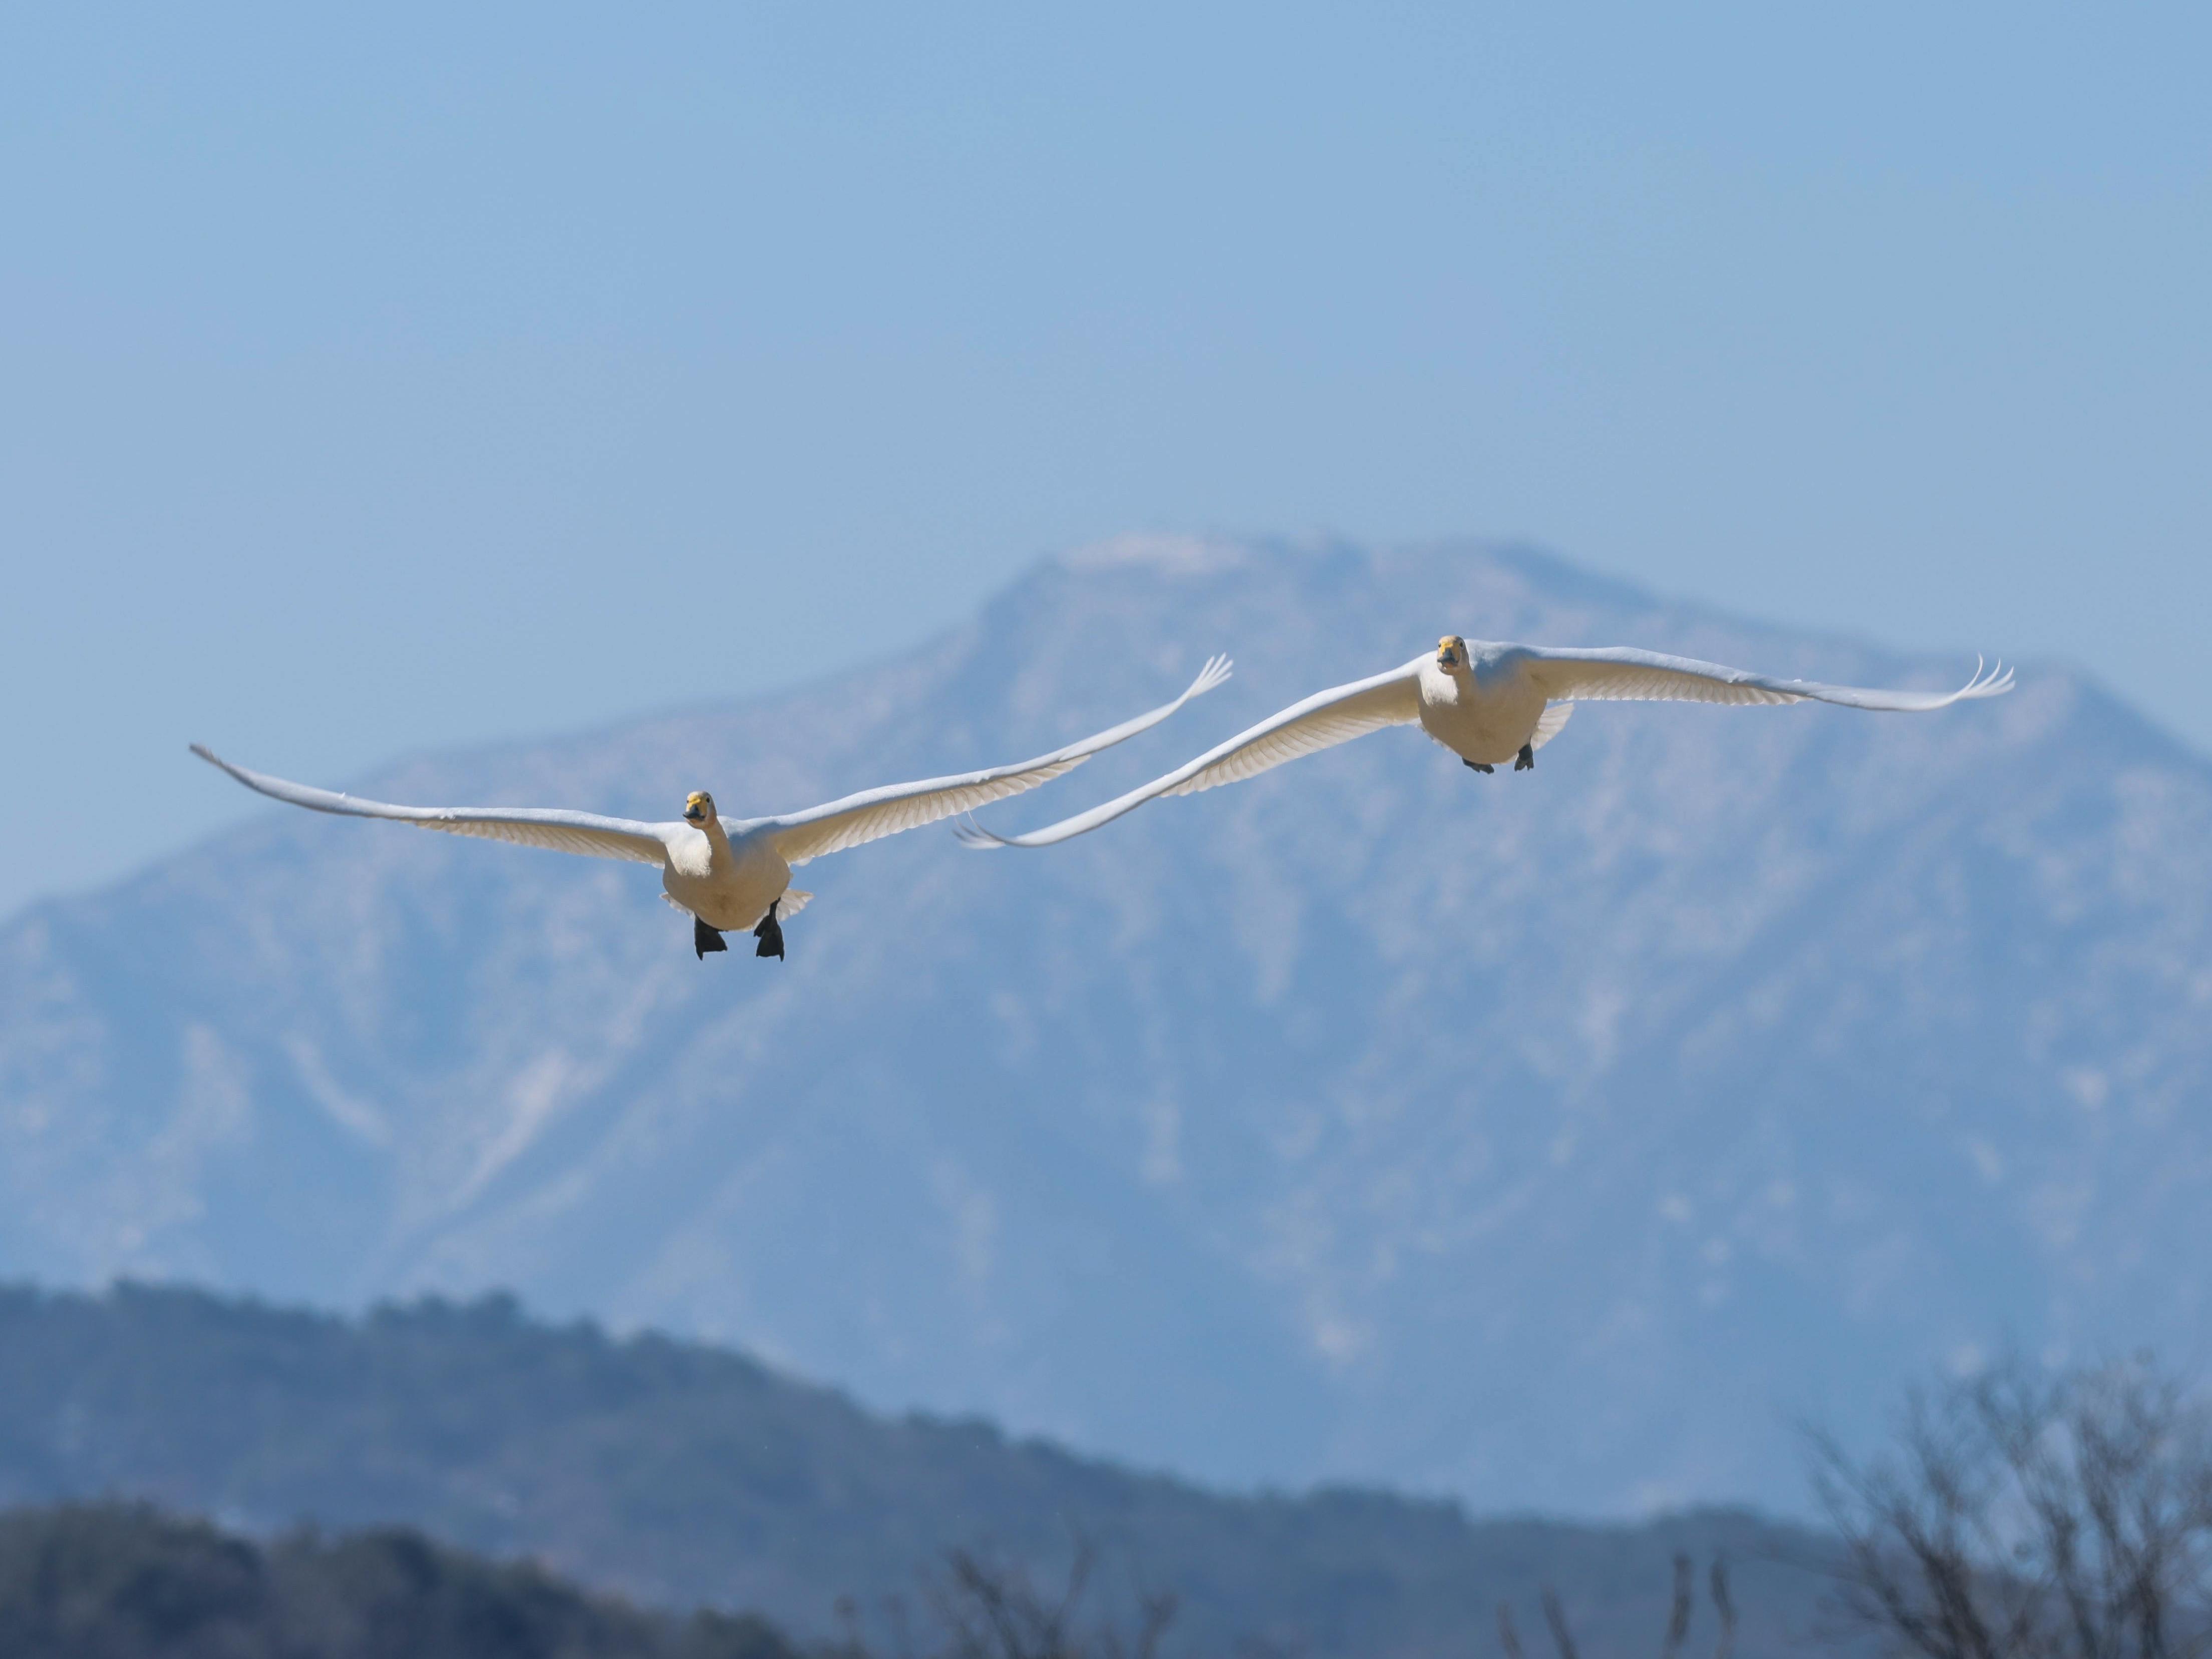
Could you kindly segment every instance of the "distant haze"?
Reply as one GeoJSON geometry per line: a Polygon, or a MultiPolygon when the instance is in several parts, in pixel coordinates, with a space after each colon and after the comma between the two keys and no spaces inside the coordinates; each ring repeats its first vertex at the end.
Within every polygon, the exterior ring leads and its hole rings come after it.
{"type": "MultiPolygon", "coordinates": [[[[1704,1498],[1802,1504],[1793,1421],[1810,1413],[1864,1432],[1906,1376],[2019,1347],[2075,1358],[2150,1344],[2183,1369],[2203,1364],[2212,1282],[2212,765],[2063,665],[2027,662],[2015,695],[1919,718],[1801,708],[1585,707],[1529,774],[1478,777],[1415,732],[1389,732],[1236,787],[1160,804],[1054,852],[969,854],[937,827],[817,862],[785,965],[734,954],[701,963],[647,871],[256,805],[244,825],[90,896],[33,906],[0,930],[0,1274],[82,1285],[129,1272],[346,1305],[386,1293],[514,1286],[540,1308],[723,1338],[883,1406],[987,1413],[1017,1430],[1220,1481],[1381,1480],[1500,1508],[1620,1513],[1704,1498]]],[[[428,755],[349,782],[401,800],[547,801],[660,815],[702,783],[732,812],[790,808],[876,781],[1034,753],[1152,703],[1223,645],[1243,651],[1237,678],[1144,739],[988,817],[1019,828],[1103,796],[1308,690],[1401,661],[1442,633],[1632,640],[1780,673],[1917,687],[1958,683],[1972,663],[1774,628],[1660,598],[1525,549],[1132,539],[1039,566],[931,644],[770,696],[546,740],[428,755]]]]}
{"type": "Polygon", "coordinates": [[[1534,537],[1600,568],[1740,612],[1922,648],[2066,658],[2201,748],[2212,741],[2212,404],[2211,13],[2202,8],[1627,6],[659,7],[650,13],[398,3],[361,10],[13,8],[0,23],[0,708],[8,710],[0,916],[36,896],[112,879],[243,813],[238,795],[184,754],[195,738],[299,776],[338,778],[416,750],[559,732],[864,666],[952,624],[1037,556],[1136,529],[1534,537]]]}

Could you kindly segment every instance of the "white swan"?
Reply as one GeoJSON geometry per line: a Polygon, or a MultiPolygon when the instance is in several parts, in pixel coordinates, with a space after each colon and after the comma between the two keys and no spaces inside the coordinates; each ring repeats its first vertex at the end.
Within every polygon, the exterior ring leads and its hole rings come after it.
{"type": "Polygon", "coordinates": [[[1247,779],[1289,761],[1391,726],[1417,724],[1474,770],[1486,773],[1510,758],[1518,771],[1533,768],[1534,752],[1559,732],[1578,702],[1608,700],[1685,701],[1728,704],[1782,704],[1809,700],[1884,712],[1927,712],[1964,700],[2000,696],[2013,687],[2010,670],[1982,668],[1961,688],[1948,694],[1881,690],[1771,678],[1722,665],[1628,647],[1566,648],[1479,641],[1449,635],[1431,652],[1382,674],[1321,692],[1304,699],[1158,779],[1089,811],[1026,835],[1000,836],[967,821],[955,830],[964,843],[981,848],[1047,847],[1093,830],[1156,798],[1191,793],[1247,779]]]}
{"type": "Polygon", "coordinates": [[[427,829],[660,866],[666,900],[694,916],[696,954],[725,951],[722,932],[752,928],[760,957],[785,955],[781,921],[795,914],[813,896],[790,889],[792,869],[812,860],[1027,791],[1064,774],[1098,752],[1148,729],[1230,677],[1230,659],[1215,656],[1177,698],[1133,720],[1034,759],[1000,768],[877,788],[802,811],[754,819],[723,819],[704,790],[689,794],[681,821],[647,823],[559,809],[414,807],[376,802],[294,783],[232,764],[197,743],[191,751],[258,792],[313,811],[406,822],[427,829]]]}

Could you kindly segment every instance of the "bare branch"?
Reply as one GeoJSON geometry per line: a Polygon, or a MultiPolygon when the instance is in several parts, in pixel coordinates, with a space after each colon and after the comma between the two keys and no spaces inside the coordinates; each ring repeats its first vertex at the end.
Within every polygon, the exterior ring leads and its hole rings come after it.
{"type": "Polygon", "coordinates": [[[1160,1644],[1178,1611],[1178,1598],[1171,1592],[1163,1591],[1146,1595],[1141,1599],[1139,1633],[1133,1651],[1133,1659],[1155,1659],[1160,1644]]]}
{"type": "Polygon", "coordinates": [[[1498,1607],[1498,1618],[1500,1642],[1506,1659],[1524,1659],[1524,1653],[1513,1620],[1509,1605],[1502,1602],[1498,1607]]]}
{"type": "Polygon", "coordinates": [[[1559,1596],[1551,1587],[1546,1585],[1541,1592],[1542,1607],[1560,1659],[1579,1659],[1559,1596]]]}
{"type": "Polygon", "coordinates": [[[1692,1615],[1693,1574],[1691,1559],[1686,1554],[1677,1553],[1674,1559],[1674,1591],[1669,1620],[1662,1650],[1662,1659],[1675,1659],[1686,1636],[1692,1615]]]}
{"type": "Polygon", "coordinates": [[[2178,1384],[2141,1363],[2052,1375],[2012,1360],[1972,1381],[1910,1395],[1892,1453],[1862,1463],[1845,1456],[1829,1437],[1808,1436],[1814,1491],[1842,1542],[1844,1612],[1929,1659],[2179,1659],[2207,1651],[2212,1635],[2212,1444],[2203,1414],[2178,1384]]]}

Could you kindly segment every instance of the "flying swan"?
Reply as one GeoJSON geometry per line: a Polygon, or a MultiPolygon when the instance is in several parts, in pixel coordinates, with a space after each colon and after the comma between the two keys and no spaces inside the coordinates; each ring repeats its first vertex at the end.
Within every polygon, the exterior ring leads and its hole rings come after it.
{"type": "Polygon", "coordinates": [[[702,789],[688,795],[681,821],[647,823],[558,809],[416,807],[371,801],[289,781],[234,765],[196,743],[191,751],[262,794],[313,811],[408,823],[428,829],[659,866],[666,901],[693,916],[696,954],[726,951],[722,933],[750,928],[759,957],[785,957],[781,921],[796,914],[813,895],[789,888],[793,869],[811,860],[1028,791],[1070,770],[1103,750],[1138,735],[1230,678],[1230,659],[1217,655],[1176,699],[1134,719],[1035,759],[990,769],[886,787],[851,795],[805,811],[770,817],[733,819],[719,817],[712,796],[702,789]]]}
{"type": "Polygon", "coordinates": [[[2012,672],[1980,665],[1966,685],[1948,694],[1886,690],[1775,679],[1711,663],[1627,647],[1565,648],[1468,641],[1455,635],[1441,638],[1436,649],[1388,672],[1315,694],[1166,775],[1097,807],[1031,833],[1001,836],[969,820],[955,827],[963,842],[977,848],[1050,846],[1099,827],[1158,797],[1193,793],[1253,777],[1278,765],[1389,726],[1415,724],[1480,774],[1510,759],[1517,771],[1533,769],[1535,753],[1564,728],[1577,702],[1609,700],[1679,701],[1738,705],[1773,705],[1815,701],[1873,711],[1918,713],[2005,693],[2013,687],[2012,672]]]}

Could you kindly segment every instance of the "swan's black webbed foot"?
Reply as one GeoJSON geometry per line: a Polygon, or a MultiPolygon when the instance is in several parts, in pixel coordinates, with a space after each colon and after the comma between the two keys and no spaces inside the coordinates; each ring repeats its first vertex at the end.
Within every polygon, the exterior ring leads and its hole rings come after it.
{"type": "Polygon", "coordinates": [[[756,951],[757,957],[774,957],[781,960],[785,957],[784,937],[777,915],[781,899],[772,902],[767,913],[754,930],[754,936],[758,942],[756,951]]]}
{"type": "Polygon", "coordinates": [[[1494,766],[1491,764],[1477,763],[1471,760],[1463,760],[1463,764],[1472,770],[1486,775],[1494,773],[1494,766]]]}
{"type": "Polygon", "coordinates": [[[1523,743],[1514,763],[1514,771],[1533,769],[1535,763],[1532,744],[1523,743]]]}
{"type": "Polygon", "coordinates": [[[701,961],[707,953],[726,951],[727,946],[720,933],[702,921],[695,917],[695,953],[701,961]]]}

